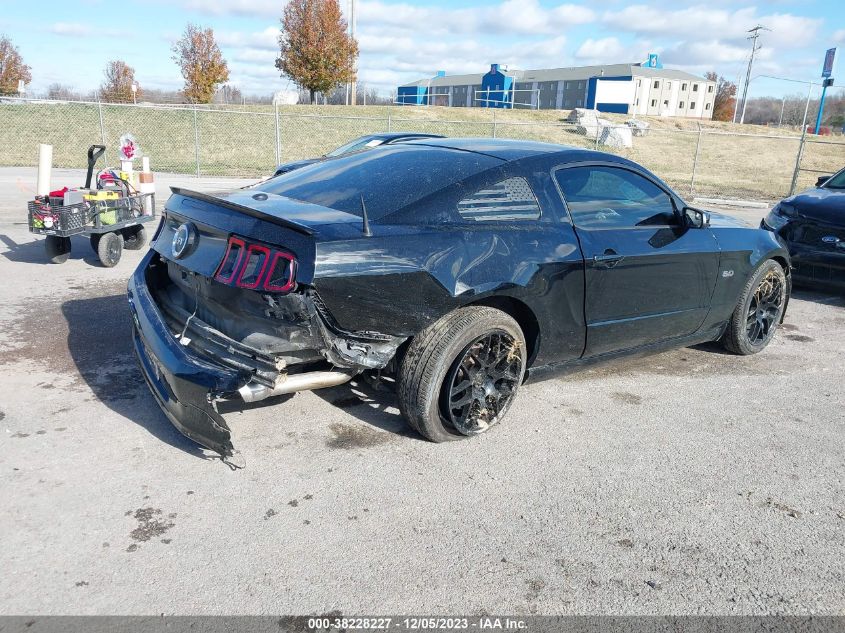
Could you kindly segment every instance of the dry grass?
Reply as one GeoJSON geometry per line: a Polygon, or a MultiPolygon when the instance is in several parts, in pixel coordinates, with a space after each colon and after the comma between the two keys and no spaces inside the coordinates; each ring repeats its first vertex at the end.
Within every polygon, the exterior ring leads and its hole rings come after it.
{"type": "MultiPolygon", "coordinates": [[[[647,136],[634,138],[634,148],[613,151],[645,165],[685,195],[774,199],[788,194],[799,144],[800,130],[715,122],[641,117],[652,125],[647,136]],[[702,130],[694,184],[692,178],[700,126],[702,130]]],[[[263,176],[276,164],[276,132],[274,108],[265,105],[197,111],[181,108],[102,106],[102,116],[110,162],[116,162],[117,138],[126,131],[134,134],[158,171],[194,173],[198,166],[202,175],[263,176]],[[195,137],[199,138],[200,152],[195,151],[195,137]]],[[[359,106],[288,106],[279,108],[281,161],[318,156],[357,136],[388,130],[407,130],[457,136],[520,138],[595,148],[595,141],[584,137],[564,121],[567,111],[495,111],[490,110],[471,108],[359,106]]],[[[84,167],[87,146],[101,142],[100,110],[93,104],[5,104],[0,104],[0,165],[35,165],[38,143],[52,143],[56,167],[84,167]]],[[[822,138],[806,145],[802,168],[831,172],[845,165],[845,146],[840,138],[822,138]]],[[[807,186],[815,180],[816,173],[802,170],[798,186],[807,186]]],[[[605,117],[622,125],[627,116],[609,114],[605,117]]]]}

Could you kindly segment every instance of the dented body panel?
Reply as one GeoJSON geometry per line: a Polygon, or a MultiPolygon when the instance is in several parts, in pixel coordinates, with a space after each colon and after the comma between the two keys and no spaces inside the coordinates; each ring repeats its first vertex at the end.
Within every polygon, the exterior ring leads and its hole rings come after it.
{"type": "Polygon", "coordinates": [[[770,233],[739,226],[715,215],[711,227],[695,228],[679,222],[675,227],[640,227],[633,233],[579,230],[572,220],[554,173],[570,164],[608,163],[636,171],[666,190],[679,210],[685,203],[652,175],[625,159],[587,150],[532,143],[442,139],[386,147],[305,167],[245,190],[214,197],[176,189],[151,249],[130,281],[129,293],[135,319],[136,350],[150,386],[169,418],[188,436],[226,456],[232,451],[227,428],[213,404],[223,398],[260,399],[274,393],[338,384],[363,371],[392,371],[405,343],[445,315],[465,305],[489,305],[512,313],[527,336],[529,375],[539,377],[618,355],[719,338],[747,279],[765,259],[780,257],[788,268],[788,256],[770,233]],[[285,295],[237,287],[215,280],[233,236],[271,248],[281,248],[295,256],[295,289],[285,295]],[[484,191],[506,178],[525,179],[539,207],[539,218],[509,221],[469,220],[458,213],[459,202],[471,192],[484,191]],[[612,272],[594,257],[612,248],[621,251],[621,264],[612,272]],[[194,238],[189,247],[177,253],[178,232],[189,224],[194,238]]]}

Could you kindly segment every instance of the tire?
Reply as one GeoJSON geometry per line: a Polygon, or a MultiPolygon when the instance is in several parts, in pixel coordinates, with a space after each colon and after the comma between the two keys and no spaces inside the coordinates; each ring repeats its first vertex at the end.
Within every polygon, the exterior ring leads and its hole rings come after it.
{"type": "Polygon", "coordinates": [[[89,238],[91,247],[94,252],[98,254],[98,246],[101,238],[101,234],[96,234],[92,233],[89,238]]]}
{"type": "Polygon", "coordinates": [[[729,322],[727,329],[722,339],[722,344],[728,351],[740,355],[749,355],[757,353],[764,349],[772,339],[783,315],[787,298],[787,280],[782,267],[775,260],[766,260],[751,277],[744,288],[729,322]]]}
{"type": "Polygon", "coordinates": [[[98,256],[103,267],[114,267],[120,260],[123,248],[123,236],[118,233],[110,232],[101,234],[97,248],[98,256]]]}
{"type": "Polygon", "coordinates": [[[127,250],[140,250],[146,245],[147,237],[145,228],[142,226],[129,228],[123,231],[124,243],[124,248],[127,250]]]}
{"type": "Polygon", "coordinates": [[[48,235],[45,241],[45,250],[50,261],[55,264],[60,264],[66,262],[71,252],[71,238],[48,235]]]}
{"type": "Polygon", "coordinates": [[[414,337],[401,361],[397,388],[400,411],[412,427],[429,440],[439,442],[460,439],[479,434],[501,421],[515,398],[524,376],[527,359],[525,337],[518,323],[507,314],[494,308],[477,306],[459,309],[445,316],[414,337]],[[452,408],[467,398],[469,402],[462,407],[452,408]]]}

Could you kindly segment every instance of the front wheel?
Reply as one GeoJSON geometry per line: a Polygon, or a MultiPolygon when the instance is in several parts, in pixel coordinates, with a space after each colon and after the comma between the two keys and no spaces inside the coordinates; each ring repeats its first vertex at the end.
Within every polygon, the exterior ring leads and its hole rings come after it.
{"type": "Polygon", "coordinates": [[[71,238],[48,235],[45,241],[45,250],[49,259],[53,263],[58,264],[66,262],[71,252],[71,238]]]}
{"type": "Polygon", "coordinates": [[[101,235],[97,245],[97,251],[101,264],[105,267],[114,267],[119,262],[122,255],[123,245],[123,236],[119,233],[109,232],[101,235]]]}
{"type": "Polygon", "coordinates": [[[745,287],[736,306],[721,343],[727,350],[740,355],[748,355],[756,353],[765,348],[772,339],[783,315],[787,298],[787,280],[783,269],[776,261],[768,260],[751,277],[745,287]]]}
{"type": "Polygon", "coordinates": [[[415,337],[403,358],[399,369],[398,390],[400,410],[408,422],[427,439],[438,442],[464,438],[482,433],[501,421],[514,399],[524,376],[527,360],[525,336],[517,322],[507,314],[494,308],[475,306],[457,310],[447,315],[415,337]]]}

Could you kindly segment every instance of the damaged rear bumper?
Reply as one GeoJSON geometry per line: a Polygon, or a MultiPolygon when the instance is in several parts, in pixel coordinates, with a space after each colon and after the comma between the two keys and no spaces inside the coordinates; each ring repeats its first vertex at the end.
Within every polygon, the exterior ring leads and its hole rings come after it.
{"type": "Polygon", "coordinates": [[[164,413],[179,431],[199,444],[226,456],[233,453],[230,429],[214,407],[214,400],[220,394],[235,393],[248,379],[239,372],[211,364],[191,353],[171,335],[149,292],[144,279],[145,262],[142,262],[128,282],[128,297],[133,320],[133,335],[134,349],[146,381],[164,413]]]}
{"type": "Polygon", "coordinates": [[[233,453],[230,429],[215,407],[218,400],[233,399],[254,402],[277,395],[340,385],[364,370],[382,368],[388,363],[404,338],[367,333],[375,336],[382,336],[381,340],[355,338],[337,330],[310,297],[290,295],[291,304],[297,307],[297,317],[269,314],[265,316],[280,335],[278,351],[274,354],[234,339],[166,300],[157,281],[150,281],[149,271],[159,266],[156,252],[150,251],[130,278],[128,285],[128,299],[132,315],[134,348],[145,379],[162,410],[177,429],[192,440],[226,457],[233,453]],[[330,365],[332,371],[303,371],[320,367],[330,365]]]}

